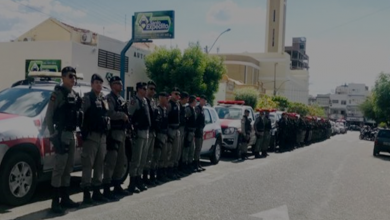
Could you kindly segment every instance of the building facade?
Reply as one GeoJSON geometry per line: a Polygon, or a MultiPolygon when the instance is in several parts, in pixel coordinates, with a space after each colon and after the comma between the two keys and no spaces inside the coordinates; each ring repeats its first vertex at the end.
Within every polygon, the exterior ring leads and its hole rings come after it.
{"type": "MultiPolygon", "coordinates": [[[[114,75],[120,76],[120,52],[127,43],[94,33],[88,30],[77,28],[61,22],[52,18],[49,18],[21,36],[15,42],[0,42],[0,64],[3,68],[3,74],[7,74],[0,82],[0,90],[7,88],[16,81],[24,79],[29,71],[38,71],[42,70],[59,71],[66,66],[72,66],[76,68],[77,72],[84,74],[84,80],[89,81],[93,73],[97,73],[106,79],[104,84],[108,86],[107,80],[114,75]]],[[[134,89],[136,82],[148,80],[145,71],[144,58],[156,47],[152,44],[145,44],[137,43],[132,46],[126,54],[125,81],[125,94],[127,99],[134,89]]]]}

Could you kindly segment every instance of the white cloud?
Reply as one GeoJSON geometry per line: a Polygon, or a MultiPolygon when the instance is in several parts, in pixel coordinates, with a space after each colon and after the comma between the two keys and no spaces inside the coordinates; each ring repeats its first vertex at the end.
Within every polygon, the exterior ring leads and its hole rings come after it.
{"type": "Polygon", "coordinates": [[[82,18],[86,16],[85,12],[73,9],[58,2],[53,0],[30,0],[14,1],[8,0],[10,1],[0,1],[0,21],[9,24],[10,28],[4,29],[0,28],[0,41],[8,41],[16,38],[22,34],[26,32],[35,26],[42,22],[50,16],[61,18],[65,17],[68,19],[61,19],[65,21],[70,21],[74,19],[82,18]]]}
{"type": "Polygon", "coordinates": [[[237,24],[250,25],[254,24],[265,23],[266,14],[266,10],[265,10],[260,7],[241,7],[237,4],[231,0],[227,0],[222,2],[217,3],[211,7],[208,13],[206,18],[207,22],[214,24],[225,25],[232,25],[237,24]]]}

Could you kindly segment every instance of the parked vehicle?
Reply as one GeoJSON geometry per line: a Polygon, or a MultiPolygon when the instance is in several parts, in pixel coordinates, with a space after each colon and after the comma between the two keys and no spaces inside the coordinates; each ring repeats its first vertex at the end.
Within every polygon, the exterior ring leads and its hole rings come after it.
{"type": "Polygon", "coordinates": [[[249,115],[249,119],[252,125],[252,129],[250,141],[248,147],[255,144],[256,140],[255,132],[253,128],[254,120],[254,113],[252,107],[244,105],[246,103],[243,101],[218,101],[218,105],[214,107],[219,117],[222,130],[222,146],[224,150],[232,151],[237,158],[241,157],[241,153],[240,146],[242,136],[241,133],[241,120],[244,114],[244,110],[249,110],[250,114],[249,115]]]}
{"type": "Polygon", "coordinates": [[[201,151],[201,156],[209,158],[211,163],[214,164],[218,164],[220,160],[222,149],[222,131],[219,119],[217,115],[217,113],[214,108],[207,106],[204,107],[205,123],[206,125],[204,129],[204,133],[203,137],[204,139],[201,151]]]}
{"type": "Polygon", "coordinates": [[[390,130],[386,129],[380,129],[377,134],[375,138],[374,146],[373,151],[373,156],[380,156],[378,155],[382,152],[385,152],[390,153],[390,130]]]}

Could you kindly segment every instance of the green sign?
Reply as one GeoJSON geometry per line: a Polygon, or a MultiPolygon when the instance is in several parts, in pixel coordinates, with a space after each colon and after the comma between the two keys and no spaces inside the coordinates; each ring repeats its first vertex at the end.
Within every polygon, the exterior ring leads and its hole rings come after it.
{"type": "Polygon", "coordinates": [[[26,60],[25,66],[26,76],[27,78],[27,74],[31,71],[43,71],[56,72],[60,72],[61,70],[61,60],[26,60]]]}
{"type": "Polygon", "coordinates": [[[134,25],[133,23],[134,40],[160,39],[170,39],[174,38],[174,11],[157,11],[153,12],[136,12],[134,15],[134,25]]]}

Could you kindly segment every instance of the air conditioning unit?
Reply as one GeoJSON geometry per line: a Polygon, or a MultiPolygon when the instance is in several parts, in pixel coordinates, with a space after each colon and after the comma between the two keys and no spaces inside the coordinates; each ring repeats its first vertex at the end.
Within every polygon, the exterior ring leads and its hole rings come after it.
{"type": "Polygon", "coordinates": [[[85,32],[87,33],[83,33],[81,36],[81,41],[82,43],[86,43],[87,44],[92,42],[92,32],[85,32]]]}
{"type": "Polygon", "coordinates": [[[24,41],[33,41],[35,40],[31,37],[27,37],[22,40],[24,41]]]}

